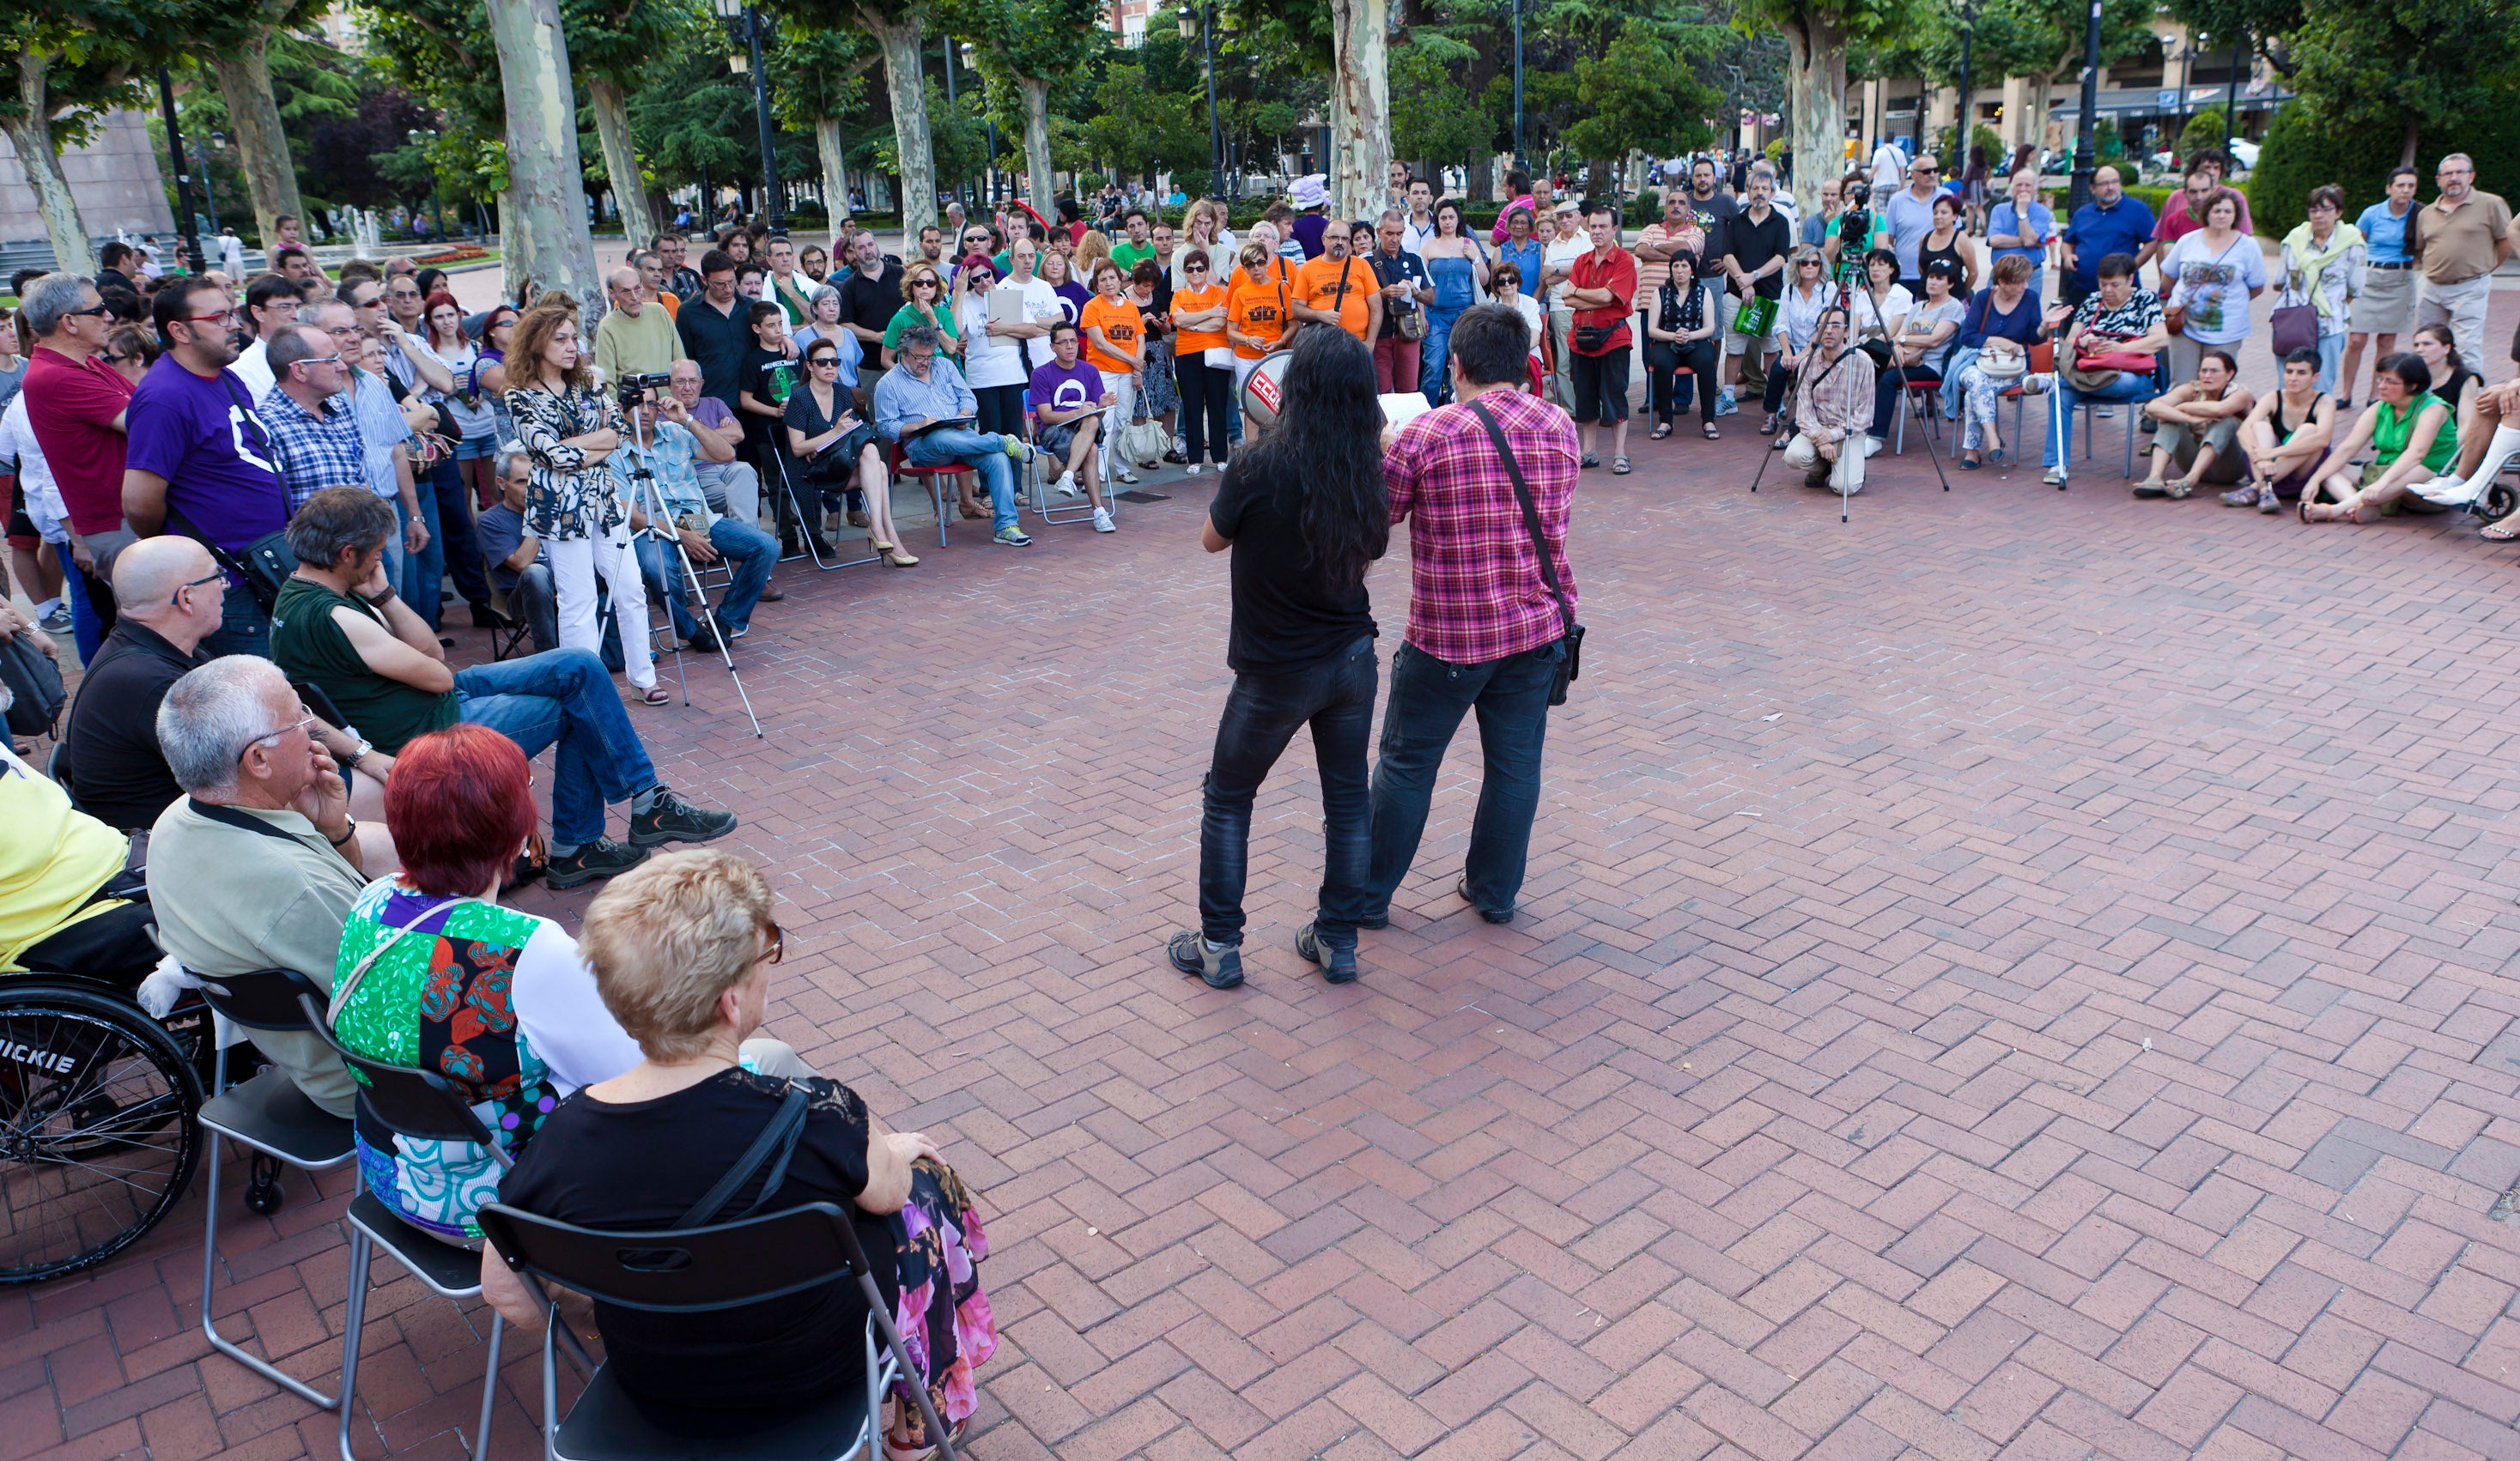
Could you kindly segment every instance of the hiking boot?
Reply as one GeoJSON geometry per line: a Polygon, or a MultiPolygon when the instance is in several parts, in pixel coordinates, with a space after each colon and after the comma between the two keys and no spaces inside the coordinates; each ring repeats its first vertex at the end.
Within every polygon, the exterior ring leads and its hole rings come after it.
{"type": "Polygon", "coordinates": [[[1209,950],[1201,933],[1195,930],[1176,933],[1167,944],[1169,961],[1181,973],[1199,976],[1211,989],[1224,990],[1235,988],[1243,982],[1238,946],[1229,946],[1220,950],[1209,950]]]}
{"type": "Polygon", "coordinates": [[[1335,985],[1353,982],[1360,976],[1354,944],[1342,948],[1327,946],[1319,938],[1315,924],[1307,923],[1295,935],[1295,947],[1300,955],[1322,967],[1327,982],[1335,985]]]}
{"type": "Polygon", "coordinates": [[[600,836],[567,855],[552,854],[546,865],[546,885],[554,890],[566,890],[597,879],[608,879],[642,863],[650,856],[646,849],[600,836]]]}
{"type": "Polygon", "coordinates": [[[642,848],[672,842],[701,843],[712,840],[734,829],[738,820],[733,813],[695,808],[660,784],[648,811],[632,816],[630,842],[642,848]]]}

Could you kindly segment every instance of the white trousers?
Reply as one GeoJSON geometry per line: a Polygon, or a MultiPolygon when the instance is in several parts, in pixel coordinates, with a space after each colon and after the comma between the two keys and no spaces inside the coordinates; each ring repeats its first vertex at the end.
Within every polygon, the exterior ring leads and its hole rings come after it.
{"type": "MultiPolygon", "coordinates": [[[[1135,377],[1133,374],[1101,371],[1100,375],[1106,390],[1115,396],[1114,406],[1102,418],[1102,427],[1098,436],[1097,450],[1102,481],[1108,483],[1114,480],[1112,454],[1114,442],[1119,433],[1133,419],[1135,377]]],[[[1134,464],[1124,463],[1120,465],[1134,469],[1134,464]]]]}
{"type": "MultiPolygon", "coordinates": [[[[1864,482],[1865,457],[1864,453],[1865,437],[1859,432],[1839,442],[1839,454],[1828,479],[1829,489],[1850,496],[1861,493],[1864,482]]],[[[1815,443],[1808,435],[1796,435],[1783,452],[1784,464],[1790,468],[1808,473],[1821,460],[1815,443]]]]}
{"type": "Polygon", "coordinates": [[[601,628],[597,610],[597,576],[609,590],[616,616],[627,678],[641,691],[655,686],[656,674],[651,648],[646,587],[636,560],[627,524],[615,527],[609,537],[602,540],[546,541],[555,588],[557,624],[561,645],[601,653],[601,628]]]}

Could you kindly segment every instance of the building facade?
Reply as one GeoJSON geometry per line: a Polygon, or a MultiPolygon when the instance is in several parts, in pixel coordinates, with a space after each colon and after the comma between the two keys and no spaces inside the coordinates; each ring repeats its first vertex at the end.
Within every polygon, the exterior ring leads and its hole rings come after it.
{"type": "MultiPolygon", "coordinates": [[[[84,225],[93,237],[110,238],[119,229],[135,235],[152,232],[164,239],[173,233],[174,222],[160,166],[142,113],[123,110],[110,115],[94,140],[62,154],[61,164],[78,203],[84,225]]],[[[7,139],[0,136],[0,244],[45,241],[48,237],[26,172],[7,139]]]]}

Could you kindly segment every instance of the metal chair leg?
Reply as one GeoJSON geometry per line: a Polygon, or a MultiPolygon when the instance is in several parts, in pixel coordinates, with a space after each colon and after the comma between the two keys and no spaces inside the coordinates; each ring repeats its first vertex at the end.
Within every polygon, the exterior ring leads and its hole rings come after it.
{"type": "Polygon", "coordinates": [[[473,1461],[486,1461],[489,1436],[499,1380],[499,1371],[504,1331],[504,1316],[493,1309],[493,1322],[488,1345],[477,1431],[472,1453],[473,1461]]]}
{"type": "MultiPolygon", "coordinates": [[[[224,1139],[208,1132],[209,1157],[205,1190],[205,1213],[200,1318],[203,1333],[214,1349],[322,1409],[345,1408],[349,1392],[346,1381],[338,1395],[329,1395],[278,1368],[274,1363],[249,1353],[217,1331],[212,1314],[212,1301],[217,1268],[216,1238],[218,1227],[220,1183],[224,1139]]],[[[221,1049],[214,1064],[213,1086],[225,1087],[226,1051],[221,1049]]]]}
{"type": "Polygon", "coordinates": [[[901,1381],[911,1391],[930,1439],[937,1446],[942,1461],[960,1461],[945,1425],[935,1411],[926,1387],[912,1364],[904,1344],[872,1274],[862,1270],[857,1278],[869,1304],[870,1309],[901,1370],[901,1381]]]}
{"type": "Polygon", "coordinates": [[[342,1461],[357,1461],[351,1447],[350,1434],[355,1403],[355,1381],[364,1321],[373,1247],[366,1234],[353,1225],[351,1229],[351,1259],[344,1333],[338,1430],[338,1448],[342,1461]]]}

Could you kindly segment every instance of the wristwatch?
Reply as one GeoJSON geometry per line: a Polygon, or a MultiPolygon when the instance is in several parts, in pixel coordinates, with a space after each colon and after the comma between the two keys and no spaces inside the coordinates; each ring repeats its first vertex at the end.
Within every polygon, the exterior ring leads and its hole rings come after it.
{"type": "Polygon", "coordinates": [[[339,838],[327,838],[329,844],[337,850],[344,846],[355,836],[358,825],[354,818],[345,819],[345,830],[339,838]]]}
{"type": "Polygon", "coordinates": [[[355,771],[360,764],[374,749],[372,742],[361,736],[344,764],[344,770],[355,771]]]}

